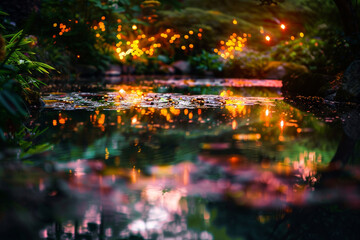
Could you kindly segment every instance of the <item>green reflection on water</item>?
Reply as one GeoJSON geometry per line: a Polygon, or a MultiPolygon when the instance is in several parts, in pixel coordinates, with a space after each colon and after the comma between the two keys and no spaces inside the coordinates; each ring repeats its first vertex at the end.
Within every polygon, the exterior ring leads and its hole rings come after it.
{"type": "Polygon", "coordinates": [[[277,101],[264,104],[227,106],[219,109],[175,109],[174,107],[165,109],[138,108],[116,111],[99,111],[95,112],[81,111],[44,111],[39,120],[40,126],[50,127],[42,137],[46,141],[54,144],[54,148],[49,155],[56,161],[73,161],[79,159],[93,159],[104,160],[106,164],[115,166],[145,168],[149,165],[163,165],[177,163],[183,161],[195,161],[198,154],[208,152],[217,154],[238,155],[253,163],[259,163],[266,158],[272,162],[298,161],[301,154],[311,158],[313,162],[327,164],[334,154],[338,141],[333,137],[340,133],[309,114],[305,114],[281,101],[277,101]],[[116,164],[116,158],[120,158],[120,165],[116,164]]]}
{"type": "MultiPolygon", "coordinates": [[[[128,109],[87,111],[83,110],[44,110],[34,124],[47,129],[37,140],[53,145],[53,149],[26,159],[36,166],[42,166],[33,175],[27,173],[25,179],[14,174],[14,178],[8,180],[9,186],[18,186],[10,191],[21,191],[24,186],[31,186],[29,191],[24,191],[27,196],[34,194],[45,205],[39,208],[52,214],[51,221],[32,219],[39,224],[33,229],[40,230],[42,238],[67,233],[71,236],[79,235],[106,236],[110,239],[127,238],[140,233],[140,238],[151,239],[153,234],[160,236],[186,236],[190,239],[200,238],[209,239],[262,239],[271,233],[272,227],[283,213],[279,213],[293,204],[303,201],[312,186],[303,182],[309,178],[313,178],[312,182],[316,181],[318,167],[326,166],[332,158],[338,144],[340,130],[326,124],[311,114],[302,112],[282,101],[265,99],[255,101],[230,100],[228,105],[216,108],[204,108],[200,106],[192,108],[142,108],[132,107],[128,109]],[[46,163],[51,163],[54,172],[48,172],[46,163]],[[262,208],[271,208],[268,213],[262,208]],[[294,194],[295,189],[299,195],[294,194]]],[[[26,216],[32,217],[25,203],[26,216]]]]}

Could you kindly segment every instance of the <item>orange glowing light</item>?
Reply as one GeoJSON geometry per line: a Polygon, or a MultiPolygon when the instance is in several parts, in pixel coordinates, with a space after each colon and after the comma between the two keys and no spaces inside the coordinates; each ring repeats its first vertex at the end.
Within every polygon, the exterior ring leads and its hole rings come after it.
{"type": "Polygon", "coordinates": [[[190,118],[188,119],[192,119],[193,118],[193,114],[194,113],[190,112],[188,117],[190,118]]]}
{"type": "Polygon", "coordinates": [[[132,125],[133,124],[136,124],[137,122],[137,116],[134,116],[131,120],[132,125]]]}
{"type": "Polygon", "coordinates": [[[65,124],[66,120],[64,118],[60,117],[59,120],[60,125],[61,124],[65,124]]]}
{"type": "Polygon", "coordinates": [[[281,29],[285,30],[286,28],[287,27],[283,24],[281,24],[280,27],[281,29]]]}
{"type": "Polygon", "coordinates": [[[131,172],[131,181],[132,183],[136,183],[137,179],[137,174],[135,168],[133,168],[131,172]]]}
{"type": "Polygon", "coordinates": [[[99,119],[98,118],[98,123],[99,125],[103,125],[105,122],[105,115],[103,114],[102,113],[99,119]]]}
{"type": "Polygon", "coordinates": [[[53,120],[53,126],[57,126],[57,120],[53,120]]]}
{"type": "Polygon", "coordinates": [[[194,48],[194,46],[195,45],[191,44],[190,43],[189,48],[193,49],[191,48],[194,48]]]}
{"type": "Polygon", "coordinates": [[[283,129],[284,127],[284,123],[285,125],[284,120],[281,120],[280,124],[280,128],[283,129]]]}
{"type": "Polygon", "coordinates": [[[271,38],[268,34],[265,38],[265,40],[269,42],[271,39],[271,38]]]}
{"type": "Polygon", "coordinates": [[[135,25],[133,25],[132,28],[133,30],[137,30],[137,26],[135,25]]]}
{"type": "Polygon", "coordinates": [[[232,122],[232,128],[234,131],[237,127],[237,123],[234,119],[232,122]]]}
{"type": "Polygon", "coordinates": [[[232,163],[235,163],[239,161],[240,160],[239,157],[235,156],[231,156],[233,157],[230,157],[229,161],[232,163]]]}
{"type": "Polygon", "coordinates": [[[80,55],[77,55],[77,58],[80,58],[80,55]]]}
{"type": "Polygon", "coordinates": [[[181,46],[182,51],[183,50],[186,50],[186,47],[185,46],[181,46]]]}
{"type": "Polygon", "coordinates": [[[105,16],[103,16],[102,15],[101,20],[105,20],[105,16]]]}
{"type": "Polygon", "coordinates": [[[189,32],[190,36],[191,35],[194,33],[191,29],[189,32]]]}
{"type": "Polygon", "coordinates": [[[234,19],[232,23],[235,25],[238,23],[236,19],[234,19]]]}
{"type": "Polygon", "coordinates": [[[270,110],[266,109],[265,114],[265,116],[269,116],[269,111],[270,110]]]}

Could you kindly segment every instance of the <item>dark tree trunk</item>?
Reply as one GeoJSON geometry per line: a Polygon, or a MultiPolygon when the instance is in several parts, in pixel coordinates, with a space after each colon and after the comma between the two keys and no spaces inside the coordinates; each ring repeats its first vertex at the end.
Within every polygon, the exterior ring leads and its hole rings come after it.
{"type": "Polygon", "coordinates": [[[347,36],[355,35],[360,33],[359,25],[357,15],[352,3],[351,0],[334,0],[335,3],[339,11],[340,15],[343,25],[344,31],[347,36]]]}

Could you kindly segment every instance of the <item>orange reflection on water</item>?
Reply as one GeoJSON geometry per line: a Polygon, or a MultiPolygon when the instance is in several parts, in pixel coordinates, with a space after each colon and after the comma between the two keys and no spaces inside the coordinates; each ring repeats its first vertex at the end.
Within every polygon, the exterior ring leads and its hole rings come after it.
{"type": "Polygon", "coordinates": [[[170,109],[170,112],[175,116],[176,116],[180,115],[181,111],[180,109],[176,109],[176,108],[172,106],[170,109]]]}
{"type": "Polygon", "coordinates": [[[280,128],[283,129],[285,124],[284,120],[281,120],[280,123],[280,128]]]}
{"type": "Polygon", "coordinates": [[[105,122],[105,114],[101,114],[100,118],[98,119],[98,123],[99,125],[103,125],[105,122]]]}
{"type": "Polygon", "coordinates": [[[66,123],[67,118],[62,117],[61,113],[59,113],[59,121],[58,119],[59,124],[63,124],[62,125],[66,123]]]}
{"type": "Polygon", "coordinates": [[[232,123],[232,129],[235,130],[236,129],[238,124],[237,124],[236,120],[233,120],[232,123]]]}
{"type": "Polygon", "coordinates": [[[189,119],[191,120],[193,117],[193,113],[191,111],[189,114],[189,119]]]}
{"type": "Polygon", "coordinates": [[[248,134],[234,134],[233,137],[234,140],[243,141],[255,141],[261,139],[261,134],[259,133],[250,133],[248,134]]]}
{"type": "Polygon", "coordinates": [[[135,166],[131,171],[131,181],[132,183],[136,183],[137,181],[137,175],[138,173],[136,171],[135,166]]]}
{"type": "Polygon", "coordinates": [[[136,115],[132,118],[131,119],[131,124],[136,124],[138,120],[137,121],[137,116],[136,115]]]}

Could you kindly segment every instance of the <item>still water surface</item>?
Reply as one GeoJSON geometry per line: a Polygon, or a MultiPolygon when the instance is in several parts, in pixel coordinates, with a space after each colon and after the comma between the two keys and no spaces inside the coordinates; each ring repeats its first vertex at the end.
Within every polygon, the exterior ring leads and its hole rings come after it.
{"type": "Polygon", "coordinates": [[[360,199],[357,182],[360,176],[356,167],[347,171],[355,180],[342,185],[327,184],[321,188],[316,188],[322,174],[333,157],[341,138],[342,128],[336,116],[328,117],[317,117],[313,113],[301,111],[282,100],[278,82],[245,81],[245,85],[236,79],[228,85],[220,81],[190,81],[182,80],[177,82],[161,81],[109,86],[109,91],[94,93],[49,93],[44,95],[45,108],[34,120],[32,124],[46,130],[37,140],[39,144],[45,143],[49,150],[36,155],[24,154],[26,169],[20,180],[8,181],[12,187],[22,192],[21,196],[14,196],[14,202],[18,201],[24,212],[19,211],[14,215],[32,222],[29,226],[22,226],[29,234],[44,239],[272,239],[292,238],[305,239],[302,234],[312,224],[307,218],[327,204],[340,203],[347,207],[357,209],[360,199]],[[293,224],[298,224],[301,232],[290,231],[293,224]],[[301,215],[298,210],[310,212],[301,215]]]}

